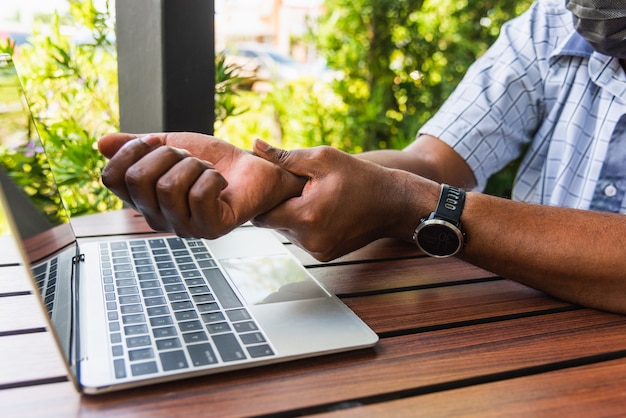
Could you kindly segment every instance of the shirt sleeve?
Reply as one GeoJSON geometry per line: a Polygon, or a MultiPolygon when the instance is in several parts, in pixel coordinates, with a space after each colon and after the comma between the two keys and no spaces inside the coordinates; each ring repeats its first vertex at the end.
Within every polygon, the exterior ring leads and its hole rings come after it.
{"type": "Polygon", "coordinates": [[[477,183],[477,190],[483,190],[489,177],[519,156],[538,128],[542,107],[543,89],[540,60],[538,56],[537,37],[546,37],[545,30],[549,25],[538,21],[546,18],[534,3],[525,13],[503,25],[500,35],[491,48],[471,66],[462,81],[436,114],[422,128],[419,133],[435,136],[448,144],[465,159],[474,173],[477,183]]]}

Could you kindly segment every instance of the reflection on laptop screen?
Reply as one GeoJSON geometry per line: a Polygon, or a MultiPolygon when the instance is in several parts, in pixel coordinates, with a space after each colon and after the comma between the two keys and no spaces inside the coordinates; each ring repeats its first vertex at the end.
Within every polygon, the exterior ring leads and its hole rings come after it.
{"type": "Polygon", "coordinates": [[[70,341],[72,337],[71,323],[72,271],[72,261],[77,252],[75,237],[52,175],[51,168],[45,154],[24,95],[23,89],[10,56],[0,54],[0,180],[7,204],[29,261],[44,304],[50,316],[66,355],[70,355],[70,341]]]}

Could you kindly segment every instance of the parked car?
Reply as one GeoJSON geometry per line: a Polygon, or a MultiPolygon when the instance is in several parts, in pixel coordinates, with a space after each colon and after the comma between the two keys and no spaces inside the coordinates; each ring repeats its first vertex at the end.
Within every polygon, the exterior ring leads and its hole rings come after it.
{"type": "Polygon", "coordinates": [[[311,75],[305,66],[294,60],[292,57],[277,50],[271,46],[259,43],[242,43],[224,51],[227,65],[234,65],[238,67],[237,74],[242,77],[246,77],[252,84],[256,82],[264,82],[287,81],[308,75],[311,75]]]}

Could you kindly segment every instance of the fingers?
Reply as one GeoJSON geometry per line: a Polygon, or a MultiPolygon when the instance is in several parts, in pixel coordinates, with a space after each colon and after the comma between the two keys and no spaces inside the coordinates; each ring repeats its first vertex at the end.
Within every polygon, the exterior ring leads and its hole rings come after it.
{"type": "Polygon", "coordinates": [[[111,160],[104,168],[102,174],[102,178],[103,184],[112,190],[123,200],[133,206],[135,206],[126,184],[126,174],[130,167],[161,145],[160,138],[153,136],[148,136],[140,139],[126,137],[112,138],[110,143],[114,146],[122,144],[119,150],[123,150],[123,152],[115,153],[111,160]]]}
{"type": "Polygon", "coordinates": [[[227,186],[227,182],[220,173],[213,169],[212,165],[204,161],[192,157],[182,159],[158,179],[156,186],[156,202],[161,211],[152,222],[163,226],[159,229],[167,228],[173,230],[180,236],[187,237],[203,235],[207,235],[213,232],[213,225],[207,225],[207,220],[214,219],[216,224],[221,224],[216,220],[221,219],[219,193],[227,186]]]}
{"type": "Polygon", "coordinates": [[[298,162],[297,156],[301,153],[302,150],[288,151],[273,147],[262,140],[256,139],[253,145],[253,152],[258,156],[277,165],[286,170],[298,176],[307,177],[311,176],[309,170],[304,170],[298,162]]]}
{"type": "Polygon", "coordinates": [[[146,136],[147,135],[142,135],[123,133],[116,133],[110,134],[104,136],[99,139],[97,144],[99,152],[108,159],[112,158],[126,143],[134,139],[146,136]]]}

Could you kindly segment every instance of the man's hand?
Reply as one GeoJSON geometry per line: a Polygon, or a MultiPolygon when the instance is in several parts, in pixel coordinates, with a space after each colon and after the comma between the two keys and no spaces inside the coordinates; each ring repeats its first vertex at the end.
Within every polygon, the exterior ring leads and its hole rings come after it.
{"type": "Polygon", "coordinates": [[[440,188],[438,184],[405,171],[386,168],[378,164],[360,159],[331,147],[320,147],[290,151],[276,149],[257,139],[254,145],[255,154],[298,176],[309,179],[300,196],[292,198],[268,212],[254,218],[253,223],[258,226],[275,228],[319,260],[326,261],[336,258],[359,248],[379,238],[390,237],[409,239],[421,216],[426,216],[436,205],[440,188]]]}
{"type": "Polygon", "coordinates": [[[254,217],[269,210],[283,201],[300,194],[305,180],[297,177],[271,163],[214,137],[195,133],[164,133],[141,136],[120,133],[103,136],[98,143],[99,151],[110,160],[102,174],[103,183],[130,205],[143,214],[150,226],[156,230],[174,232],[183,237],[202,237],[212,239],[221,236],[254,217]]]}

